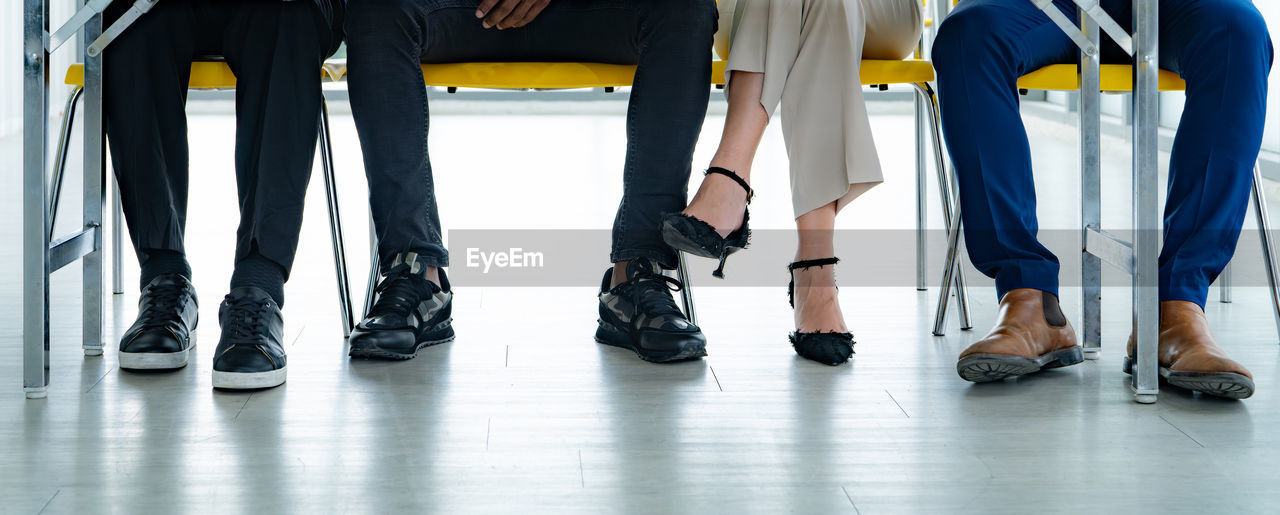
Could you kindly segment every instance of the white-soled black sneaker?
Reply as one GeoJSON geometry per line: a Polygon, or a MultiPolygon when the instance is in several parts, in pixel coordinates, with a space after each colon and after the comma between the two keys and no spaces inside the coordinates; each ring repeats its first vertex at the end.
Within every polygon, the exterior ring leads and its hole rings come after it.
{"type": "Polygon", "coordinates": [[[212,376],[213,387],[221,389],[242,390],[269,388],[283,384],[286,379],[286,356],[283,346],[283,321],[280,308],[266,291],[255,287],[234,288],[225,298],[219,312],[219,321],[223,332],[215,352],[212,376]]]}
{"type": "Polygon", "coordinates": [[[163,274],[155,278],[143,288],[139,302],[139,312],[136,321],[123,336],[119,346],[118,357],[119,367],[128,370],[171,370],[185,367],[195,343],[195,330],[198,320],[198,303],[194,288],[188,278],[178,274],[163,274]]]}

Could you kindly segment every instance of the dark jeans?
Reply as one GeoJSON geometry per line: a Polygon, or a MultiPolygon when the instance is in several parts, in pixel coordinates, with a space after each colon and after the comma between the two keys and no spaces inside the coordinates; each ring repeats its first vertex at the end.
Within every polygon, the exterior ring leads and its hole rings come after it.
{"type": "MultiPolygon", "coordinates": [[[[237,76],[235,161],[240,210],[236,258],[237,262],[255,250],[289,271],[294,258],[316,143],[321,99],[320,66],[340,43],[335,30],[341,22],[342,2],[330,0],[331,9],[320,9],[314,2],[276,2],[252,0],[164,0],[137,21],[107,48],[105,58],[105,125],[126,218],[135,250],[156,249],[183,252],[187,209],[189,160],[185,110],[191,62],[204,56],[222,55],[237,76]]],[[[130,3],[117,1],[108,12],[108,19],[117,18],[130,3]]]]}
{"type": "MultiPolygon", "coordinates": [[[[1170,156],[1168,193],[1164,219],[1164,245],[1159,258],[1159,299],[1205,303],[1209,286],[1233,256],[1246,211],[1253,177],[1252,171],[1262,140],[1268,77],[1274,51],[1261,13],[1247,0],[1161,0],[1158,14],[1160,67],[1178,73],[1186,82],[1186,102],[1170,156]]],[[[1019,113],[1016,78],[1048,64],[1078,62],[1077,46],[1029,1],[962,0],[940,27],[933,49],[945,137],[959,180],[964,232],[970,257],[977,269],[995,279],[999,296],[1018,288],[1034,288],[1057,294],[1059,262],[1037,239],[1036,202],[1028,140],[1019,113]]],[[[1103,0],[1102,5],[1122,27],[1130,26],[1132,14],[1129,0],[1103,0]]],[[[1102,56],[1106,62],[1131,62],[1109,39],[1102,56]]],[[[1056,5],[1074,19],[1076,9],[1069,0],[1055,0],[1056,5]]]]}
{"type": "MultiPolygon", "coordinates": [[[[718,18],[713,0],[555,0],[527,27],[506,30],[484,29],[475,15],[478,0],[351,0],[347,19],[348,73],[351,106],[363,150],[381,262],[385,269],[396,252],[414,250],[427,265],[448,266],[448,257],[442,241],[427,146],[428,104],[420,63],[504,61],[579,61],[639,65],[630,99],[627,123],[627,157],[624,167],[624,193],[613,227],[612,262],[647,256],[671,268],[677,263],[676,253],[661,239],[660,215],[685,208],[692,155],[705,115],[709,96],[710,52],[718,18]]],[[[555,185],[530,197],[557,198],[555,185]]],[[[564,141],[566,153],[574,151],[573,141],[564,141]]]]}

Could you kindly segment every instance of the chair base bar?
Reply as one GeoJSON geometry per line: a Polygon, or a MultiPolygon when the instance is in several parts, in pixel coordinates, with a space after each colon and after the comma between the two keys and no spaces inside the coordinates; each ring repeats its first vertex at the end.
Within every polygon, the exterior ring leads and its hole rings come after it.
{"type": "Polygon", "coordinates": [[[1096,256],[1103,261],[1132,275],[1136,268],[1134,252],[1132,244],[1109,233],[1089,226],[1086,231],[1085,252],[1096,256]]]}
{"type": "Polygon", "coordinates": [[[89,227],[77,233],[62,238],[50,244],[48,252],[49,270],[53,272],[94,252],[99,248],[98,227],[89,227]]]}

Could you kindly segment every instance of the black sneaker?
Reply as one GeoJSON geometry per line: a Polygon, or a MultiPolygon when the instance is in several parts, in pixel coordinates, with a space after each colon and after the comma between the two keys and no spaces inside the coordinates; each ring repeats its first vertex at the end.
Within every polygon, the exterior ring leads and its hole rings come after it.
{"type": "Polygon", "coordinates": [[[239,287],[232,290],[225,298],[220,308],[219,317],[222,333],[215,353],[212,376],[213,388],[240,390],[270,388],[284,383],[286,379],[286,356],[283,346],[283,321],[280,308],[266,291],[255,287],[239,287]]]}
{"type": "Polygon", "coordinates": [[[179,274],[164,274],[158,276],[143,288],[139,302],[139,314],[135,322],[123,336],[119,345],[118,358],[119,365],[122,369],[143,370],[170,370],[187,366],[190,351],[195,342],[195,330],[198,320],[198,303],[194,288],[189,279],[179,274]]]}
{"type": "Polygon", "coordinates": [[[680,290],[683,285],[677,280],[662,274],[659,266],[648,259],[641,258],[630,261],[627,268],[627,281],[611,288],[612,268],[606,270],[599,296],[599,327],[596,333],[596,340],[604,344],[633,350],[640,358],[650,362],[663,363],[701,358],[706,355],[706,342],[700,328],[690,322],[674,301],[671,292],[680,290]]]}
{"type": "Polygon", "coordinates": [[[427,266],[417,262],[417,253],[407,253],[396,256],[391,267],[377,286],[377,297],[367,316],[352,332],[349,339],[350,357],[395,360],[413,359],[421,348],[451,341],[456,337],[451,324],[452,291],[444,270],[439,269],[440,287],[426,278],[427,266]]]}

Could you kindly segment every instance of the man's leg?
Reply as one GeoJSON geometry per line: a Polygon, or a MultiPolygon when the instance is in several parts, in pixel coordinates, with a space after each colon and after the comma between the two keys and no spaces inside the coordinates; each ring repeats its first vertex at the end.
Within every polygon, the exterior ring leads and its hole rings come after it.
{"type": "MultiPolygon", "coordinates": [[[[140,283],[143,288],[159,275],[173,273],[189,278],[191,273],[185,258],[184,236],[187,202],[188,166],[187,129],[185,107],[191,59],[200,38],[191,26],[191,1],[180,0],[158,5],[146,16],[140,18],[107,48],[105,64],[105,126],[112,153],[112,163],[120,189],[123,211],[142,270],[140,283]]],[[[108,11],[108,19],[117,18],[128,5],[118,5],[108,11]]]]}
{"type": "Polygon", "coordinates": [[[301,227],[305,195],[313,164],[322,95],[318,73],[331,45],[331,30],[314,2],[219,1],[211,9],[236,9],[223,36],[223,52],[237,79],[237,103],[236,170],[241,216],[237,233],[236,266],[231,288],[253,286],[266,290],[277,303],[283,305],[283,283],[293,262],[301,227]]]}
{"type": "Polygon", "coordinates": [[[1162,67],[1179,73],[1187,82],[1186,101],[1170,157],[1170,176],[1165,217],[1164,247],[1160,256],[1160,299],[1186,301],[1204,306],[1209,286],[1233,256],[1246,212],[1253,178],[1252,171],[1260,150],[1266,109],[1267,79],[1272,60],[1272,46],[1263,17],[1248,0],[1172,0],[1162,4],[1160,54],[1162,67]]]}
{"type": "Polygon", "coordinates": [[[676,268],[679,256],[661,237],[661,216],[682,211],[686,206],[692,155],[705,117],[710,90],[710,54],[718,16],[714,3],[708,0],[646,1],[630,2],[638,17],[638,66],[629,103],[627,123],[627,158],[624,170],[624,192],[614,223],[611,259],[616,265],[605,273],[600,293],[599,324],[595,338],[602,343],[629,349],[646,361],[664,363],[704,357],[706,342],[700,328],[690,322],[674,302],[658,268],[676,268]]]}
{"type": "MultiPolygon", "coordinates": [[[[644,360],[664,363],[704,357],[706,343],[700,329],[688,320],[673,300],[661,268],[675,268],[678,256],[661,238],[661,215],[685,208],[692,155],[705,115],[710,92],[710,65],[712,41],[717,25],[717,10],[711,0],[558,0],[524,28],[478,34],[474,37],[488,43],[469,46],[509,60],[582,61],[639,65],[631,93],[627,122],[627,158],[624,168],[624,192],[614,224],[611,259],[616,265],[602,277],[597,341],[631,350],[644,360]]],[[[461,18],[455,22],[440,16],[441,25],[473,31],[475,25],[461,18]]],[[[433,59],[457,59],[460,54],[448,51],[453,44],[443,44],[433,59]]],[[[467,60],[484,56],[462,52],[467,60]]]]}
{"type": "MultiPolygon", "coordinates": [[[[1058,304],[1058,260],[1037,239],[1036,203],[1028,139],[1020,117],[1016,80],[1020,75],[1051,63],[1074,61],[1077,51],[1068,38],[1030,2],[1005,2],[997,0],[963,0],[943,23],[933,47],[934,64],[937,70],[943,129],[959,181],[965,236],[971,259],[981,272],[995,278],[1002,305],[994,330],[962,353],[956,369],[964,379],[977,382],[994,381],[1076,363],[1083,359],[1074,334],[1058,304]]],[[[1070,2],[1057,0],[1065,8],[1070,2]]]]}
{"type": "MultiPolygon", "coordinates": [[[[184,0],[164,1],[140,19],[106,49],[104,92],[105,124],[127,224],[141,267],[141,291],[137,321],[122,336],[117,356],[122,369],[174,369],[186,366],[197,321],[197,302],[183,243],[187,203],[188,165],[187,128],[184,109],[192,56],[201,42],[201,32],[192,26],[191,2],[184,0]]],[[[117,18],[128,5],[113,5],[107,14],[108,21],[117,18]]]]}
{"type": "Polygon", "coordinates": [[[1004,2],[993,0],[965,0],[944,20],[933,47],[944,135],[959,179],[965,242],[972,261],[981,272],[995,279],[999,298],[1017,288],[1033,288],[1057,295],[1059,266],[1057,258],[1037,240],[1036,198],[1029,144],[1020,114],[1016,81],[1019,76],[1047,64],[1072,61],[1077,52],[1067,37],[1030,2],[1004,2]]]}
{"type": "Polygon", "coordinates": [[[435,0],[351,0],[347,20],[348,79],[352,109],[364,157],[372,214],[378,241],[380,268],[385,275],[398,254],[415,253],[417,263],[432,269],[448,265],[448,256],[443,244],[428,150],[429,109],[425,86],[419,65],[426,40],[430,34],[424,17],[439,2],[435,0]]]}
{"type": "MultiPolygon", "coordinates": [[[[710,51],[718,17],[714,3],[706,0],[633,2],[639,19],[637,71],[628,108],[627,160],[624,170],[624,193],[614,222],[611,261],[620,262],[638,258],[650,259],[669,269],[676,267],[678,257],[661,237],[661,215],[685,209],[693,151],[705,118],[710,91],[709,80],[711,72],[710,51]]],[[[620,279],[626,263],[615,268],[615,279],[620,279]]]]}
{"type": "Polygon", "coordinates": [[[226,12],[229,19],[222,41],[222,51],[237,77],[236,171],[241,213],[232,286],[218,314],[223,331],[214,360],[213,385],[218,388],[249,389],[277,386],[285,381],[286,357],[283,347],[283,322],[279,306],[283,303],[283,285],[293,261],[301,226],[304,199],[314,156],[321,104],[320,68],[331,47],[332,31],[323,13],[313,2],[260,2],[253,0],[205,0],[200,10],[213,16],[226,12]]]}
{"type": "MultiPolygon", "coordinates": [[[[428,26],[427,16],[446,3],[435,0],[354,0],[349,3],[346,23],[350,101],[364,156],[381,273],[376,300],[349,337],[349,355],[356,358],[411,359],[421,348],[453,340],[454,334],[451,324],[451,288],[441,267],[448,266],[448,254],[443,245],[428,151],[429,108],[420,65],[428,40],[436,36],[428,26]]],[[[473,4],[469,8],[472,24],[479,25],[473,4]]]]}
{"type": "MultiPolygon", "coordinates": [[[[1160,364],[1170,384],[1228,398],[1247,398],[1255,389],[1247,369],[1229,358],[1211,336],[1203,309],[1210,284],[1232,258],[1247,209],[1255,163],[1260,149],[1266,108],[1267,78],[1274,55],[1264,18],[1248,0],[1169,0],[1162,2],[1159,22],[1161,67],[1179,73],[1187,82],[1186,101],[1170,157],[1168,196],[1165,212],[1164,246],[1159,259],[1159,293],[1161,304],[1160,364]]],[[[1128,4],[1111,6],[1128,18],[1128,4]]]]}

